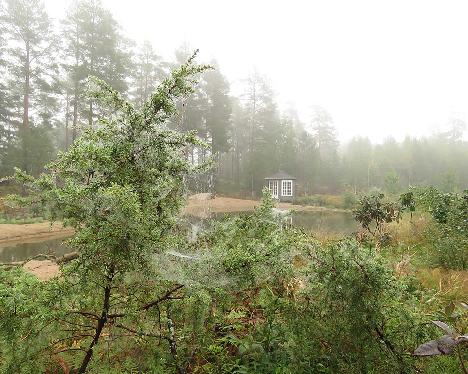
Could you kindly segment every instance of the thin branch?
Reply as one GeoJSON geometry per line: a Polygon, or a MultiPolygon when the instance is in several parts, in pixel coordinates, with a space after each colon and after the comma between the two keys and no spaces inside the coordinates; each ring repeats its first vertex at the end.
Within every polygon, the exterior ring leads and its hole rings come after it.
{"type": "Polygon", "coordinates": [[[183,287],[185,286],[183,285],[179,285],[174,288],[168,291],[161,297],[154,301],[148,303],[141,308],[143,310],[147,310],[163,301],[168,300],[170,299],[172,294],[183,287]]]}

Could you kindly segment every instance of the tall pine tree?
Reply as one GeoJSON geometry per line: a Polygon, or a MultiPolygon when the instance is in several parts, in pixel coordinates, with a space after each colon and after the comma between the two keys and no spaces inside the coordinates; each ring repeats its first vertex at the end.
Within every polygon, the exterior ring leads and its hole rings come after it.
{"type": "Polygon", "coordinates": [[[51,126],[57,110],[57,101],[58,87],[57,82],[58,66],[55,60],[55,53],[58,43],[54,35],[51,22],[45,10],[42,2],[38,0],[6,0],[2,23],[8,38],[7,56],[9,69],[9,96],[12,101],[14,114],[10,119],[13,123],[18,125],[17,131],[20,141],[21,154],[17,162],[27,171],[36,174],[41,171],[41,166],[50,156],[49,152],[45,152],[37,142],[38,138],[48,139],[47,131],[51,126]]]}
{"type": "Polygon", "coordinates": [[[229,93],[230,88],[228,82],[224,76],[220,73],[218,64],[214,61],[211,65],[215,68],[206,73],[204,78],[205,82],[205,89],[208,102],[208,108],[205,120],[207,137],[210,145],[211,154],[214,160],[214,166],[211,177],[212,181],[211,185],[216,191],[217,187],[217,176],[221,173],[220,166],[220,160],[221,154],[228,151],[230,147],[229,140],[232,124],[231,114],[232,116],[231,100],[229,93]]]}
{"type": "Polygon", "coordinates": [[[65,41],[66,67],[69,77],[69,94],[72,105],[73,129],[73,141],[76,137],[80,123],[92,124],[97,111],[93,100],[85,98],[83,94],[87,76],[95,76],[105,81],[115,89],[123,94],[128,88],[126,80],[129,75],[131,64],[130,56],[128,52],[128,43],[120,32],[120,28],[110,12],[104,8],[100,0],[81,0],[72,5],[64,22],[63,37],[65,41]],[[80,116],[84,119],[80,122],[80,116]]]}
{"type": "Polygon", "coordinates": [[[145,41],[136,55],[132,78],[132,83],[131,96],[133,101],[139,109],[143,105],[155,90],[157,86],[162,80],[165,74],[161,61],[161,57],[156,54],[151,43],[149,41],[145,41]]]}

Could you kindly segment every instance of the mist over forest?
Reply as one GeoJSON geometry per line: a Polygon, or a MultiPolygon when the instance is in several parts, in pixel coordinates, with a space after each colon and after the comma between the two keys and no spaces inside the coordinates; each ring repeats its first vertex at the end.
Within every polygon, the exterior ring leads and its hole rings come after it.
{"type": "MultiPolygon", "coordinates": [[[[195,92],[178,103],[179,114],[170,120],[170,127],[184,132],[193,131],[211,146],[203,152],[194,148],[189,151],[191,160],[201,163],[209,157],[214,159],[215,167],[209,175],[203,175],[191,188],[200,192],[214,191],[218,193],[242,197],[260,197],[264,178],[280,170],[296,177],[299,182],[301,194],[355,192],[377,189],[395,193],[413,185],[434,185],[446,191],[461,190],[468,186],[466,124],[461,118],[447,118],[446,130],[420,137],[407,137],[401,142],[390,137],[375,145],[367,137],[357,136],[346,142],[340,142],[333,120],[333,114],[311,102],[311,118],[301,121],[295,109],[280,110],[268,78],[255,68],[241,83],[240,94],[232,95],[229,79],[215,60],[203,61],[215,68],[204,75],[195,92]]],[[[11,175],[16,165],[37,176],[58,151],[66,150],[85,128],[104,115],[102,108],[86,96],[87,76],[94,76],[104,80],[139,108],[171,70],[185,62],[196,48],[187,43],[174,48],[173,58],[166,60],[158,55],[158,46],[143,40],[130,40],[114,18],[111,9],[106,9],[98,2],[81,2],[70,4],[64,19],[50,19],[42,3],[30,2],[27,13],[17,4],[4,3],[2,7],[0,102],[0,175],[11,175]]],[[[375,126],[379,127],[379,119],[375,118],[375,126]]]]}
{"type": "Polygon", "coordinates": [[[180,8],[164,1],[51,0],[0,0],[0,374],[163,374],[341,374],[468,374],[468,128],[463,111],[454,110],[442,121],[436,114],[465,105],[464,69],[454,29],[466,26],[455,21],[468,11],[464,4],[409,5],[404,2],[344,1],[330,13],[327,1],[253,2],[247,10],[244,2],[176,1],[180,8]],[[170,57],[161,52],[190,19],[198,36],[207,31],[232,42],[231,17],[238,20],[239,36],[230,44],[239,59],[227,65],[223,47],[218,49],[223,58],[208,58],[191,40],[173,45],[170,57]],[[130,38],[125,26],[155,22],[151,40],[130,38]],[[253,67],[241,79],[225,72],[241,59],[253,67]],[[331,85],[326,91],[317,74],[335,74],[344,92],[331,85]],[[315,60],[333,61],[328,71],[306,63],[318,44],[315,60]],[[416,77],[404,76],[393,85],[388,82],[402,70],[388,71],[393,63],[416,77]],[[320,34],[314,33],[313,22],[332,25],[320,34]],[[437,91],[455,77],[457,89],[437,91]],[[348,59],[334,59],[341,48],[351,52],[348,59]],[[443,96],[441,102],[421,110],[421,104],[443,96]],[[300,97],[300,103],[283,104],[287,95],[300,97]],[[434,60],[423,66],[428,44],[434,60]],[[395,59],[379,63],[383,49],[395,59]],[[434,15],[444,22],[427,30],[434,15]],[[364,42],[343,46],[357,34],[364,42]],[[322,95],[335,111],[316,101],[322,95]],[[429,122],[423,128],[420,121],[410,122],[419,115],[429,122]],[[313,35],[321,44],[302,42],[313,35]],[[273,24],[284,10],[284,23],[273,24]],[[411,97],[417,85],[421,99],[411,97]],[[246,32],[259,29],[246,41],[246,32]],[[267,60],[274,52],[279,60],[267,60]],[[221,11],[218,2],[230,9],[221,11]]]}

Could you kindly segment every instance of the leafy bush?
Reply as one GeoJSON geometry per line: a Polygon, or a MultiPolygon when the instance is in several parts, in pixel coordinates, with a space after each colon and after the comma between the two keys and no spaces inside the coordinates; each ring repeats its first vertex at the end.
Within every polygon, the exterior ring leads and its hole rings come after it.
{"type": "Polygon", "coordinates": [[[313,246],[314,250],[309,253],[310,266],[304,268],[296,274],[299,286],[291,293],[284,289],[265,286],[253,294],[246,291],[251,296],[236,307],[243,312],[236,317],[236,327],[231,328],[219,339],[220,349],[226,351],[233,345],[238,353],[225,359],[241,367],[238,372],[249,373],[336,373],[340,372],[353,373],[406,373],[415,372],[417,364],[409,353],[422,339],[431,337],[420,327],[416,296],[411,295],[405,285],[395,279],[375,250],[362,248],[355,241],[346,240],[323,247],[313,246]]]}
{"type": "MultiPolygon", "coordinates": [[[[77,140],[48,167],[48,171],[37,178],[17,169],[14,179],[25,187],[26,196],[10,196],[11,201],[21,206],[43,207],[51,220],[59,219],[76,230],[68,245],[78,253],[75,261],[63,269],[63,280],[53,280],[50,285],[62,283],[64,298],[52,298],[47,309],[38,298],[38,310],[49,310],[49,316],[57,317],[49,321],[41,320],[31,307],[30,314],[23,317],[25,321],[55,328],[41,343],[47,347],[37,360],[37,365],[44,364],[58,356],[69,363],[75,373],[82,374],[88,371],[101,372],[101,360],[92,360],[106,349],[100,342],[115,328],[135,338],[163,338],[160,325],[154,323],[152,310],[183,287],[160,279],[151,261],[153,255],[172,243],[172,231],[184,200],[184,178],[205,168],[206,164],[194,166],[185,158],[184,151],[187,147],[206,147],[192,132],[182,133],[168,129],[168,121],[175,114],[178,100],[193,92],[197,77],[210,67],[195,64],[195,53],[187,62],[176,69],[164,80],[141,108],[136,108],[108,85],[97,78],[90,78],[90,97],[106,112],[112,115],[85,129],[77,140]],[[160,302],[161,293],[166,296],[160,302]],[[157,325],[159,334],[154,332],[157,325]]],[[[165,336],[169,342],[170,357],[166,357],[174,367],[179,368],[178,356],[174,344],[172,311],[168,308],[164,310],[169,332],[165,336]]],[[[12,352],[0,364],[4,369],[16,361],[30,361],[34,359],[27,355],[17,360],[12,352]]],[[[119,349],[107,348],[107,354],[119,354],[119,349]]],[[[126,349],[132,349],[132,339],[126,339],[126,349]]],[[[30,334],[26,333],[24,345],[28,347],[30,334]]]]}
{"type": "Polygon", "coordinates": [[[347,191],[347,192],[344,193],[343,198],[343,207],[346,209],[351,209],[355,208],[356,204],[358,203],[358,199],[356,195],[352,192],[347,191]]]}
{"type": "MultiPolygon", "coordinates": [[[[95,355],[103,359],[90,361],[89,373],[167,372],[228,373],[381,373],[444,372],[457,366],[456,357],[447,357],[437,362],[416,360],[411,354],[418,345],[437,337],[437,332],[426,329],[427,323],[419,303],[421,292],[414,284],[394,277],[386,262],[374,248],[361,246],[354,240],[348,239],[322,246],[311,237],[293,228],[284,227],[273,211],[274,200],[267,193],[261,206],[251,214],[231,217],[216,223],[194,241],[189,242],[184,234],[170,237],[169,248],[184,248],[184,253],[171,250],[153,255],[151,261],[157,270],[144,272],[127,272],[124,281],[113,290],[113,306],[109,313],[110,320],[101,339],[107,343],[94,346],[95,355]],[[141,302],[145,300],[154,300],[147,309],[141,302]]],[[[43,284],[19,270],[4,271],[0,276],[0,318],[7,328],[0,330],[0,355],[7,358],[1,364],[4,371],[24,373],[75,367],[81,362],[73,349],[85,349],[86,327],[93,328],[94,314],[102,305],[99,283],[81,281],[76,277],[78,262],[62,269],[65,276],[43,284]]]]}
{"type": "Polygon", "coordinates": [[[437,260],[438,264],[448,268],[461,269],[468,269],[468,189],[461,193],[443,193],[432,187],[423,189],[415,189],[416,199],[417,204],[423,209],[427,210],[432,216],[434,220],[434,225],[427,232],[428,241],[432,243],[437,255],[437,260]]]}
{"type": "Polygon", "coordinates": [[[380,193],[378,194],[364,195],[359,199],[357,207],[353,211],[355,219],[361,224],[362,228],[366,230],[376,241],[380,245],[387,243],[389,239],[389,233],[385,225],[394,221],[398,222],[401,216],[402,209],[400,205],[394,202],[385,200],[384,194],[380,193]]]}

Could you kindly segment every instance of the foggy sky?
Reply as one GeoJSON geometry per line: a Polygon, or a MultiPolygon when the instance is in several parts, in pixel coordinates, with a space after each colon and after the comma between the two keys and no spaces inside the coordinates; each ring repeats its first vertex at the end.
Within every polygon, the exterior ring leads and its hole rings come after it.
{"type": "MultiPolygon", "coordinates": [[[[309,122],[311,106],[320,105],[332,115],[341,140],[346,140],[355,135],[367,135],[374,141],[380,141],[390,135],[400,140],[406,135],[428,135],[435,130],[443,127],[452,116],[465,120],[468,109],[468,1],[396,0],[290,1],[258,0],[103,0],[104,6],[110,9],[129,37],[141,43],[145,39],[152,42],[157,53],[166,59],[172,59],[174,50],[185,42],[200,50],[200,60],[207,61],[216,58],[233,86],[233,91],[237,94],[242,81],[254,67],[267,76],[275,90],[280,108],[287,108],[293,102],[303,120],[309,122]]],[[[53,18],[62,18],[69,4],[69,0],[45,0],[47,10],[53,18]]]]}

